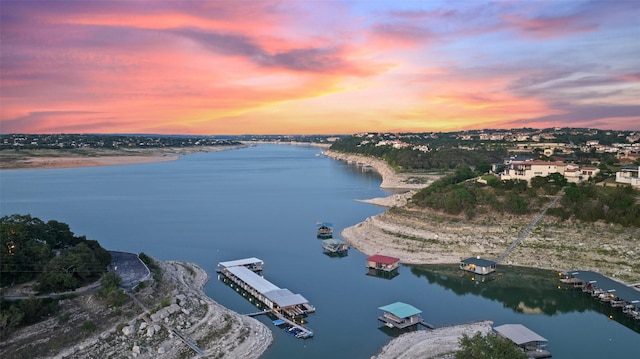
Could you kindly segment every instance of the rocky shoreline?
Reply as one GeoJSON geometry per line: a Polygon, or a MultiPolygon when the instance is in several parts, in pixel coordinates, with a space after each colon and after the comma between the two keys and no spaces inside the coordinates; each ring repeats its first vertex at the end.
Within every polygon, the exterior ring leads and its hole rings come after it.
{"type": "Polygon", "coordinates": [[[204,357],[257,358],[266,350],[273,340],[272,332],[262,323],[252,318],[236,313],[217,303],[202,291],[208,279],[208,273],[195,264],[175,261],[164,262],[156,261],[162,269],[163,275],[177,286],[170,294],[171,304],[156,311],[147,309],[120,329],[116,327],[102,333],[59,354],[55,358],[88,358],[105,355],[105,357],[120,356],[131,356],[139,358],[179,358],[196,356],[172,330],[177,330],[195,343],[204,351],[204,357]]]}
{"type": "MultiPolygon", "coordinates": [[[[406,192],[362,201],[387,208],[386,212],[368,218],[364,221],[342,231],[342,236],[354,247],[366,254],[384,253],[400,258],[402,263],[419,264],[458,263],[460,259],[476,256],[481,256],[489,259],[497,257],[518,237],[537,215],[518,216],[491,214],[469,220],[465,218],[446,216],[430,210],[406,206],[408,200],[418,189],[428,186],[424,184],[419,186],[415,185],[406,192]]],[[[602,223],[586,223],[560,220],[552,216],[545,216],[514,251],[506,259],[503,264],[562,271],[578,269],[595,271],[624,282],[635,282],[640,280],[640,267],[636,261],[640,248],[640,229],[602,223]]],[[[387,188],[406,189],[412,184],[405,183],[406,175],[397,175],[384,161],[348,154],[338,154],[328,151],[326,155],[341,160],[356,161],[369,164],[380,173],[387,188]]]]}
{"type": "Polygon", "coordinates": [[[14,333],[0,344],[0,356],[16,358],[128,358],[187,358],[196,357],[225,358],[259,358],[273,342],[273,335],[269,328],[257,320],[230,310],[214,301],[204,293],[203,289],[209,278],[205,270],[194,264],[176,261],[156,261],[162,272],[162,280],[147,282],[139,289],[130,293],[131,302],[119,308],[110,307],[95,295],[88,295],[61,301],[62,313],[42,322],[23,328],[14,333]],[[177,332],[192,342],[205,354],[199,355],[179,338],[177,332]],[[81,340],[75,339],[79,333],[81,340]]]}
{"type": "Polygon", "coordinates": [[[381,352],[370,359],[412,359],[416,358],[429,359],[451,359],[455,358],[455,352],[460,349],[459,340],[464,334],[470,337],[474,336],[478,331],[484,335],[491,332],[492,328],[493,322],[489,321],[480,322],[443,327],[427,331],[423,330],[406,333],[394,339],[382,348],[381,352]]]}

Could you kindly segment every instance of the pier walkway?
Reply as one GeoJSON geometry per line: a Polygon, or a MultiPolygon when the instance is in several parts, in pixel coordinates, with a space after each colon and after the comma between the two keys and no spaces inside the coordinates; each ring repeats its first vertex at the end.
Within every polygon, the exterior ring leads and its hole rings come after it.
{"type": "Polygon", "coordinates": [[[564,193],[564,189],[561,189],[559,194],[555,197],[553,201],[547,205],[539,215],[531,222],[514,242],[500,255],[498,257],[495,262],[499,263],[516,248],[538,223],[542,219],[546,213],[548,209],[556,205],[562,197],[564,193]]]}

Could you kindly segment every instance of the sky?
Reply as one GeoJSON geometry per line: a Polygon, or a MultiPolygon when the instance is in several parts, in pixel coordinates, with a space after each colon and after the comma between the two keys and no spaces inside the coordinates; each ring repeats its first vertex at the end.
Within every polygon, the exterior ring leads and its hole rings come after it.
{"type": "Polygon", "coordinates": [[[581,127],[640,131],[640,0],[485,1],[479,0],[362,1],[304,0],[295,1],[245,0],[212,1],[126,0],[69,1],[0,0],[0,133],[132,133],[220,135],[247,134],[347,134],[361,132],[420,132],[510,128],[581,127]]]}

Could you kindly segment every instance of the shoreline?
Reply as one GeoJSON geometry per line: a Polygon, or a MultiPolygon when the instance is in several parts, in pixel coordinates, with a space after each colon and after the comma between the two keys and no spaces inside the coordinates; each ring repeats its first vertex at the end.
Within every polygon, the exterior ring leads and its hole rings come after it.
{"type": "MultiPolygon", "coordinates": [[[[326,155],[332,158],[353,163],[361,162],[371,166],[382,176],[384,188],[406,191],[385,197],[357,200],[386,208],[383,213],[369,217],[356,225],[343,229],[342,236],[351,246],[368,255],[383,254],[398,257],[403,264],[457,264],[461,259],[477,256],[489,259],[496,258],[529,226],[538,213],[521,216],[490,214],[468,220],[463,217],[449,217],[434,211],[406,206],[408,201],[415,192],[429,184],[406,184],[408,175],[395,173],[384,161],[362,156],[326,151],[326,155]]],[[[604,223],[584,223],[570,220],[564,221],[547,214],[520,244],[500,265],[513,265],[558,271],[573,270],[592,270],[622,282],[630,283],[640,281],[640,272],[634,264],[640,249],[640,228],[625,228],[604,223]]]]}
{"type": "MultiPolygon", "coordinates": [[[[398,174],[383,161],[361,156],[328,151],[326,156],[352,163],[366,163],[382,176],[381,188],[407,191],[385,197],[356,200],[386,208],[383,213],[369,217],[356,225],[343,229],[341,236],[354,248],[367,255],[382,254],[397,257],[403,264],[457,264],[462,259],[474,256],[495,258],[519,236],[537,214],[521,217],[508,216],[497,218],[486,217],[474,222],[460,218],[448,219],[434,211],[413,209],[406,206],[412,195],[429,184],[407,188],[405,176],[398,174]]],[[[640,273],[630,265],[619,264],[622,257],[628,263],[635,263],[636,253],[640,253],[640,244],[632,238],[640,238],[640,229],[631,228],[622,230],[603,224],[565,223],[547,215],[506,259],[504,264],[552,270],[592,270],[624,283],[634,282],[640,279],[640,273]],[[588,243],[587,238],[600,238],[596,243],[588,243]]],[[[406,333],[389,341],[372,359],[408,359],[417,357],[439,359],[453,359],[459,347],[459,340],[464,333],[471,337],[478,331],[484,334],[491,332],[493,323],[488,321],[474,324],[463,324],[429,330],[406,333]]]]}
{"type": "Polygon", "coordinates": [[[130,165],[173,161],[179,160],[182,155],[223,151],[249,147],[251,145],[242,143],[242,145],[218,146],[186,147],[143,149],[127,150],[129,149],[117,150],[89,149],[73,151],[47,150],[32,150],[25,153],[5,152],[0,152],[0,170],[21,170],[54,169],[89,167],[124,165],[130,165]]]}
{"type": "Polygon", "coordinates": [[[455,358],[455,352],[460,349],[459,340],[464,333],[471,338],[475,333],[479,332],[485,335],[491,332],[493,323],[491,320],[450,326],[438,328],[431,330],[421,330],[405,333],[393,339],[381,349],[377,355],[371,357],[371,359],[409,359],[418,358],[429,359],[433,358],[444,359],[455,358]]]}
{"type": "Polygon", "coordinates": [[[44,321],[19,329],[0,344],[0,355],[19,356],[34,352],[43,353],[43,348],[34,348],[34,344],[48,346],[53,342],[59,347],[55,350],[45,349],[46,357],[63,359],[68,358],[130,357],[150,359],[159,357],[173,359],[198,356],[195,351],[189,349],[179,337],[176,330],[197,345],[204,353],[203,357],[260,358],[273,342],[273,333],[266,325],[255,319],[231,310],[218,303],[204,292],[204,287],[210,278],[207,272],[197,264],[180,261],[162,261],[155,259],[155,263],[161,268],[162,276],[160,283],[155,280],[148,281],[137,290],[130,292],[131,303],[118,308],[104,305],[96,294],[90,294],[70,299],[62,299],[60,304],[64,311],[44,321]],[[96,328],[90,332],[85,330],[81,340],[76,341],[55,337],[52,332],[64,337],[66,332],[76,330],[87,320],[95,321],[96,328]]]}

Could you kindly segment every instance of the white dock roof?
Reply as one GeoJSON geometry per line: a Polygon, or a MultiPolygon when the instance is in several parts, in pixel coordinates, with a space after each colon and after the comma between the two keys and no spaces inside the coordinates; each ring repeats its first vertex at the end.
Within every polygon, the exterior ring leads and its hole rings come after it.
{"type": "Polygon", "coordinates": [[[247,258],[229,261],[221,262],[218,263],[218,267],[219,266],[226,268],[234,266],[243,266],[245,265],[257,263],[262,264],[263,262],[262,260],[254,257],[250,257],[252,258],[247,258]]]}
{"type": "Polygon", "coordinates": [[[244,266],[231,266],[226,268],[227,272],[228,271],[258,291],[263,294],[280,288],[265,279],[244,266]]]}
{"type": "Polygon", "coordinates": [[[506,324],[500,326],[494,327],[495,331],[500,334],[512,341],[517,345],[521,345],[532,342],[548,342],[545,338],[532,331],[526,327],[520,324],[506,324]]]}
{"type": "Polygon", "coordinates": [[[300,304],[309,303],[303,296],[299,294],[295,294],[291,292],[287,289],[277,289],[264,293],[266,297],[276,304],[280,307],[287,307],[296,305],[300,304]]]}

